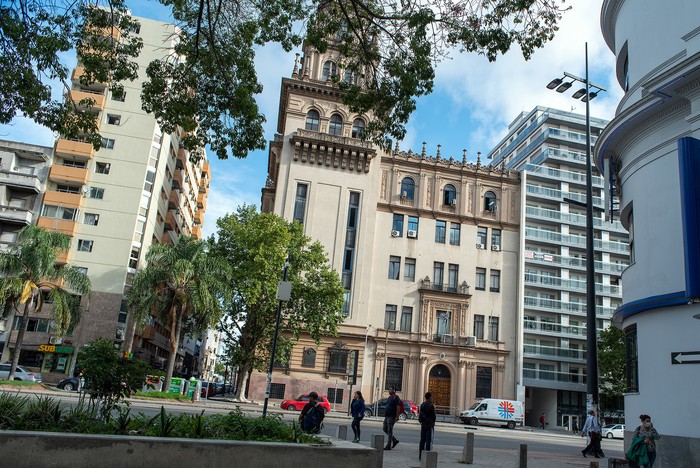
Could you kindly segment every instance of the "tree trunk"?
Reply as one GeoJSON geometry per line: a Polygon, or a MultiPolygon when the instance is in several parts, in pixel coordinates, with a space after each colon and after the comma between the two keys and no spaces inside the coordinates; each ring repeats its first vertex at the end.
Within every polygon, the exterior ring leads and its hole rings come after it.
{"type": "MultiPolygon", "coordinates": [[[[21,347],[23,340],[25,332],[28,317],[29,313],[29,305],[32,299],[33,298],[29,298],[25,303],[24,307],[23,314],[20,321],[20,325],[15,343],[15,347],[11,362],[10,371],[8,378],[10,381],[14,380],[16,368],[17,367],[21,351],[21,347]]],[[[13,323],[10,326],[10,334],[11,332],[13,323]]]]}
{"type": "Polygon", "coordinates": [[[136,329],[136,319],[132,310],[127,317],[127,325],[126,327],[123,348],[122,348],[124,353],[131,353],[133,348],[134,336],[136,329]]]}
{"type": "Polygon", "coordinates": [[[171,326],[175,326],[174,341],[172,338],[170,345],[170,355],[167,362],[165,381],[163,387],[163,392],[168,392],[173,374],[174,370],[174,366],[176,361],[177,353],[180,337],[182,317],[182,313],[180,311],[177,315],[176,322],[171,326]]]}
{"type": "Polygon", "coordinates": [[[245,395],[247,387],[247,383],[248,377],[250,373],[250,366],[246,365],[242,366],[237,377],[238,382],[237,389],[234,400],[239,401],[247,401],[245,395]]]}

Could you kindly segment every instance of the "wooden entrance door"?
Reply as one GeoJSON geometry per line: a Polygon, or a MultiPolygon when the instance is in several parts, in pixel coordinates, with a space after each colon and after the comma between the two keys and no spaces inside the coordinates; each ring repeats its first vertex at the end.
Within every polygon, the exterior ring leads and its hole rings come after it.
{"type": "Polygon", "coordinates": [[[428,391],[432,392],[432,400],[435,405],[437,410],[448,409],[443,407],[449,407],[451,402],[451,376],[449,370],[446,366],[440,364],[432,368],[429,375],[428,391]]]}

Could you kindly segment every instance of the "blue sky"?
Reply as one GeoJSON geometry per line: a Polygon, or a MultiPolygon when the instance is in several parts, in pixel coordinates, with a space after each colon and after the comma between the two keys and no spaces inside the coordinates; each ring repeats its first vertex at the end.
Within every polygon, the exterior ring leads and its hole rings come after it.
{"type": "MultiPolygon", "coordinates": [[[[485,156],[506,133],[508,124],[521,112],[530,110],[537,105],[547,106],[584,113],[586,105],[569,97],[575,86],[564,96],[545,88],[546,84],[564,71],[580,76],[585,75],[584,44],[588,42],[591,81],[609,90],[591,102],[591,115],[611,120],[614,115],[616,106],[623,94],[614,76],[614,56],[603,40],[600,30],[600,11],[602,0],[570,0],[565,3],[573,8],[564,15],[556,38],[533,55],[529,61],[525,61],[517,47],[492,63],[475,54],[459,54],[437,66],[434,93],[419,99],[417,107],[408,124],[406,138],[399,144],[402,150],[420,151],[423,140],[427,143],[427,152],[434,155],[440,143],[442,156],[461,158],[463,149],[468,149],[468,159],[475,162],[477,151],[485,156]]],[[[216,219],[245,203],[259,206],[262,187],[266,178],[267,150],[253,152],[245,159],[218,160],[211,154],[212,181],[203,232],[207,235],[214,232],[216,219]]],[[[266,117],[265,134],[268,141],[273,138],[276,127],[281,79],[291,76],[295,51],[286,54],[279,46],[270,45],[259,49],[256,54],[257,76],[265,89],[257,101],[266,117]]],[[[10,125],[0,126],[0,138],[44,145],[53,145],[53,133],[19,117],[10,125]]],[[[134,15],[169,22],[168,10],[155,1],[132,1],[127,1],[134,15]]],[[[68,55],[65,63],[75,63],[74,56],[68,55]]]]}

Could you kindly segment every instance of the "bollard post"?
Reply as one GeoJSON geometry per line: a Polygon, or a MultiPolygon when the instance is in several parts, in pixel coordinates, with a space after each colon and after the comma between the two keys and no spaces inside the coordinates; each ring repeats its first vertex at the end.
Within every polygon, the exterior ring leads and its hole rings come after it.
{"type": "Polygon", "coordinates": [[[347,426],[341,425],[337,427],[337,438],[343,440],[347,440],[347,426]]]}
{"type": "Polygon", "coordinates": [[[421,468],[437,468],[438,457],[438,453],[433,451],[423,451],[421,461],[421,468]]]}
{"type": "Polygon", "coordinates": [[[527,468],[527,444],[520,444],[519,459],[519,468],[527,468]]]}
{"type": "Polygon", "coordinates": [[[383,468],[384,436],[379,434],[374,434],[371,439],[371,447],[375,449],[377,453],[377,464],[376,468],[383,468]]]}
{"type": "Polygon", "coordinates": [[[465,441],[463,448],[462,456],[459,463],[473,464],[474,456],[474,432],[468,432],[465,441]]]}

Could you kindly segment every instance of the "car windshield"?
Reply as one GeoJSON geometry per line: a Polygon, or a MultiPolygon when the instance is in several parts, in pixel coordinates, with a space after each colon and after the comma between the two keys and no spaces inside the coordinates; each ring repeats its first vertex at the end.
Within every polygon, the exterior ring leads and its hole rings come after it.
{"type": "Polygon", "coordinates": [[[472,405],[469,409],[470,410],[474,410],[482,403],[476,403],[472,405]]]}

